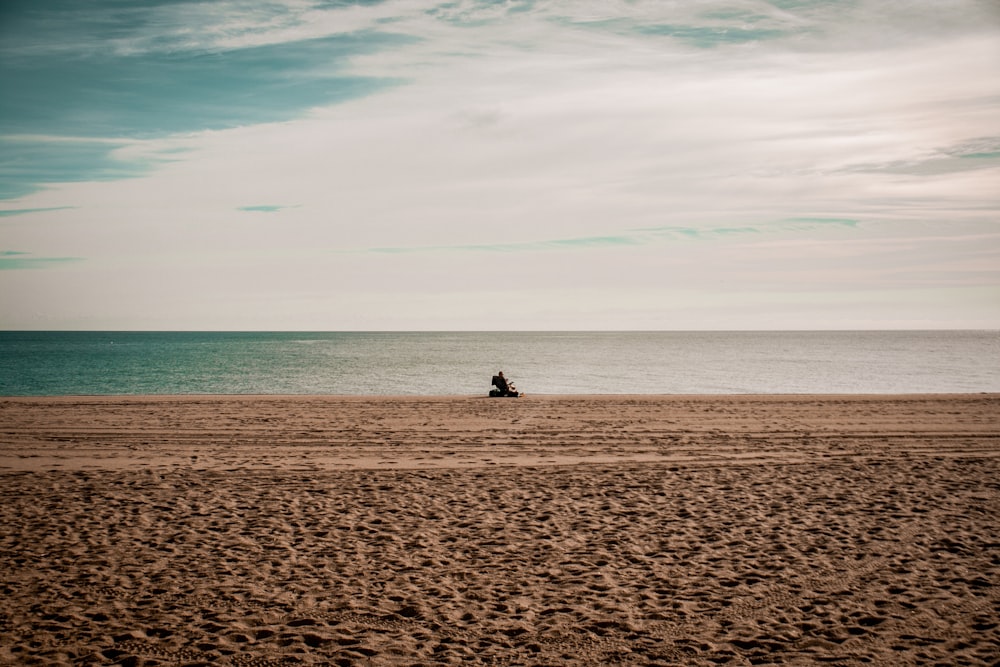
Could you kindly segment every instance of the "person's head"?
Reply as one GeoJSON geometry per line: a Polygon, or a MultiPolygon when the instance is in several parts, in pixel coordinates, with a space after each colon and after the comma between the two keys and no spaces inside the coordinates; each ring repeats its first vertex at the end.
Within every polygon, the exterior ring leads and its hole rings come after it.
{"type": "Polygon", "coordinates": [[[503,371],[499,371],[498,374],[499,377],[503,378],[504,376],[504,375],[503,371]]]}

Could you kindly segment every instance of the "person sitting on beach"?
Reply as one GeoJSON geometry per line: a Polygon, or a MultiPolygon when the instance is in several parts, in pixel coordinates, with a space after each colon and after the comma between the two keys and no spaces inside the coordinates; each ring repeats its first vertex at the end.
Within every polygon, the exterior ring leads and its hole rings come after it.
{"type": "Polygon", "coordinates": [[[499,397],[518,397],[519,395],[515,387],[512,382],[508,382],[504,376],[503,372],[499,371],[497,375],[493,376],[492,381],[492,385],[497,388],[490,391],[490,396],[499,397]]]}

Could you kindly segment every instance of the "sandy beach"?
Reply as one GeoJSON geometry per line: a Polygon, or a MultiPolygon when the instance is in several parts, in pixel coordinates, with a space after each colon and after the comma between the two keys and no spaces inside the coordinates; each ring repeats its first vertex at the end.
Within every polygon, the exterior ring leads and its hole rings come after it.
{"type": "Polygon", "coordinates": [[[1000,659],[1000,394],[883,396],[528,396],[521,399],[219,396],[0,398],[0,664],[93,665],[609,665],[997,665],[1000,659]]]}

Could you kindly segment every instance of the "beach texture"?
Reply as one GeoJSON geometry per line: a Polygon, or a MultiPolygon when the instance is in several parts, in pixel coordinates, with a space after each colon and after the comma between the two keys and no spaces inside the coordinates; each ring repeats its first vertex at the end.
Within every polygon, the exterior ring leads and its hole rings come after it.
{"type": "Polygon", "coordinates": [[[0,398],[0,664],[247,665],[757,665],[997,665],[1000,652],[1000,395],[941,396],[529,396],[521,399],[320,397],[166,397],[0,398]]]}

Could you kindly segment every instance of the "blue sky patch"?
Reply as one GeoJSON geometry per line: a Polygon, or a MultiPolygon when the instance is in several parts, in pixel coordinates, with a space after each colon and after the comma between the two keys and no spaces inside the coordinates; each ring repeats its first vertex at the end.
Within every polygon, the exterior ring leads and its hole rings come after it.
{"type": "Polygon", "coordinates": [[[82,258],[70,257],[36,257],[29,253],[17,251],[0,251],[0,271],[5,270],[18,270],[41,269],[53,268],[71,263],[82,261],[82,258]]]}
{"type": "Polygon", "coordinates": [[[74,208],[69,206],[64,206],[62,207],[30,208],[28,209],[18,209],[0,210],[0,217],[6,217],[31,214],[62,210],[74,208]]]}
{"type": "Polygon", "coordinates": [[[80,137],[151,138],[173,133],[225,128],[294,118],[310,108],[359,98],[399,84],[401,80],[337,75],[335,64],[350,56],[399,43],[399,36],[368,33],[333,37],[221,52],[151,53],[127,56],[93,54],[69,60],[59,56],[35,58],[4,58],[0,72],[0,88],[6,92],[0,100],[0,134],[52,134],[80,137]]]}
{"type": "Polygon", "coordinates": [[[295,208],[298,206],[280,205],[253,205],[249,206],[239,207],[238,210],[248,212],[256,212],[271,213],[290,208],[295,208]]]}
{"type": "Polygon", "coordinates": [[[986,160],[992,160],[1000,158],[1000,137],[982,137],[964,143],[946,150],[944,152],[950,155],[963,159],[986,160]]]}
{"type": "Polygon", "coordinates": [[[115,159],[112,155],[113,151],[125,144],[84,141],[58,140],[42,137],[0,137],[0,199],[16,198],[32,193],[47,183],[118,180],[137,177],[148,173],[152,162],[125,162],[115,159]]]}
{"type": "Polygon", "coordinates": [[[0,167],[0,200],[28,195],[46,183],[118,179],[144,175],[152,164],[126,164],[111,158],[111,152],[128,140],[158,138],[174,134],[223,129],[298,118],[310,109],[360,98],[403,83],[402,79],[346,75],[343,68],[352,56],[390,49],[415,40],[405,35],[368,31],[234,49],[194,48],[181,42],[184,33],[158,36],[156,9],[180,4],[176,2],[137,3],[106,0],[84,6],[73,2],[5,2],[0,10],[0,167]],[[96,143],[51,142],[52,138],[102,139],[96,143]],[[132,40],[142,47],[125,53],[122,46],[132,40]]]}

